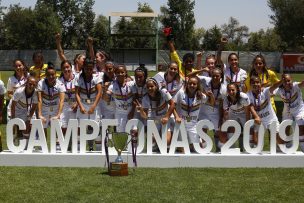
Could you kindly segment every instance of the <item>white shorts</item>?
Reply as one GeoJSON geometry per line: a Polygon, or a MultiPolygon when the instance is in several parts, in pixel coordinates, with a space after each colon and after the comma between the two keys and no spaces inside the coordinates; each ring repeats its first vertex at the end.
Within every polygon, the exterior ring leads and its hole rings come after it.
{"type": "Polygon", "coordinates": [[[234,120],[236,121],[243,127],[246,122],[246,118],[245,114],[233,114],[229,113],[229,120],[234,120]]]}
{"type": "MultiPolygon", "coordinates": [[[[54,109],[53,111],[47,110],[49,111],[42,111],[42,116],[47,120],[45,121],[47,122],[43,123],[43,127],[46,128],[50,127],[51,123],[51,118],[57,115],[58,111],[58,109],[54,109]]],[[[61,124],[61,115],[59,120],[60,122],[61,124]]]]}
{"type": "MultiPolygon", "coordinates": [[[[206,119],[207,120],[208,120],[212,122],[214,126],[214,130],[217,131],[219,130],[219,114],[217,113],[203,112],[201,111],[199,115],[199,121],[202,120],[206,119]]],[[[216,110],[218,111],[217,108],[216,110]]]]}
{"type": "MultiPolygon", "coordinates": [[[[80,108],[77,109],[76,117],[78,120],[83,119],[89,119],[97,121],[99,121],[98,117],[99,119],[98,112],[99,112],[98,105],[95,109],[95,111],[91,114],[84,114],[80,112],[80,108]]],[[[86,110],[87,111],[89,110],[90,106],[91,105],[87,105],[83,103],[82,106],[83,104],[83,106],[86,110]]]]}
{"type": "Polygon", "coordinates": [[[61,120],[62,128],[67,128],[69,120],[72,119],[76,119],[76,112],[70,111],[72,110],[66,109],[68,110],[63,110],[62,114],[61,115],[61,120]]]}
{"type": "Polygon", "coordinates": [[[288,119],[296,121],[297,124],[300,125],[304,125],[304,113],[303,111],[299,111],[299,112],[292,114],[288,114],[287,112],[283,112],[282,119],[282,120],[286,120],[288,119]]]}
{"type": "Polygon", "coordinates": [[[115,113],[115,119],[119,120],[118,121],[118,125],[116,129],[117,132],[125,132],[125,128],[128,121],[128,114],[115,113]]]}

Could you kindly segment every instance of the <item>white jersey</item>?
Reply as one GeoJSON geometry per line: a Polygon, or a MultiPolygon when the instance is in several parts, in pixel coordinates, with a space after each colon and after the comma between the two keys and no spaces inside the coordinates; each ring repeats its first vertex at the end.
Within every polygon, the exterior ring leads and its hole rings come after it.
{"type": "Polygon", "coordinates": [[[65,80],[63,76],[59,78],[59,81],[64,84],[66,90],[65,93],[65,97],[64,102],[63,111],[71,111],[72,109],[71,110],[72,105],[76,102],[75,91],[75,82],[76,76],[74,75],[72,80],[68,81],[65,80]]]}
{"type": "Polygon", "coordinates": [[[231,68],[226,68],[224,74],[225,80],[227,77],[231,79],[231,81],[228,81],[226,80],[227,83],[233,82],[234,83],[239,83],[242,85],[240,86],[244,85],[244,83],[247,77],[247,72],[244,70],[240,68],[239,69],[237,73],[233,73],[235,72],[231,71],[231,68]]]}
{"type": "Polygon", "coordinates": [[[83,74],[81,74],[77,76],[75,80],[75,87],[78,87],[79,89],[79,94],[81,102],[86,105],[92,105],[94,102],[96,98],[97,92],[96,85],[102,83],[102,79],[99,74],[93,74],[91,80],[88,82],[85,81],[84,78],[83,74]]]}
{"type": "Polygon", "coordinates": [[[7,91],[11,91],[13,92],[18,88],[25,84],[27,80],[26,77],[24,77],[20,80],[19,80],[14,76],[10,76],[8,80],[7,87],[7,91]]]}
{"type": "Polygon", "coordinates": [[[197,123],[198,117],[200,110],[200,108],[202,104],[207,102],[207,96],[204,94],[201,95],[203,96],[199,99],[196,94],[194,98],[189,98],[184,89],[180,89],[176,95],[175,94],[174,100],[176,104],[176,110],[180,117],[181,117],[186,121],[184,122],[195,124],[197,123]]]}
{"type": "Polygon", "coordinates": [[[38,103],[38,99],[36,90],[34,90],[33,94],[28,97],[27,99],[25,92],[25,87],[20,87],[15,91],[13,95],[12,100],[16,102],[15,113],[15,117],[18,118],[25,118],[29,115],[30,111],[31,108],[33,104],[37,104],[38,103]]]}
{"type": "Polygon", "coordinates": [[[141,103],[144,96],[145,95],[147,94],[147,89],[145,84],[143,87],[141,87],[137,86],[136,82],[132,88],[132,91],[134,95],[137,95],[138,99],[139,102],[141,103]]]}
{"type": "Polygon", "coordinates": [[[157,81],[160,88],[161,89],[165,88],[171,95],[173,97],[179,90],[183,85],[183,84],[182,80],[179,81],[175,80],[171,81],[173,82],[168,83],[165,78],[165,72],[158,72],[153,78],[157,81]]]}
{"type": "Polygon", "coordinates": [[[201,105],[199,117],[199,121],[205,119],[209,120],[214,124],[215,130],[218,130],[219,123],[220,117],[220,109],[223,107],[219,104],[224,102],[223,101],[226,95],[226,84],[221,83],[219,87],[215,89],[212,85],[211,80],[213,80],[209,77],[199,76],[199,77],[201,81],[202,87],[205,91],[212,91],[215,98],[215,102],[214,106],[207,102],[201,105]]]}
{"type": "Polygon", "coordinates": [[[57,78],[54,86],[50,86],[46,83],[47,79],[46,78],[39,81],[38,84],[37,90],[40,92],[41,92],[42,100],[42,109],[43,113],[45,111],[57,112],[59,107],[59,100],[60,102],[59,94],[66,91],[65,88],[64,84],[62,84],[57,78]]]}
{"type": "Polygon", "coordinates": [[[201,81],[202,88],[206,91],[211,91],[213,94],[215,98],[215,103],[212,107],[210,103],[207,103],[203,104],[201,108],[203,112],[204,112],[207,114],[211,113],[212,114],[217,111],[218,113],[220,101],[223,101],[224,97],[225,98],[227,90],[226,85],[222,83],[219,84],[221,85],[217,88],[213,87],[212,82],[212,78],[203,76],[199,76],[199,77],[201,81]]]}
{"type": "MultiPolygon", "coordinates": [[[[105,118],[114,118],[115,110],[115,103],[114,99],[112,95],[109,95],[109,101],[104,101],[106,100],[101,99],[99,104],[100,106],[100,112],[104,119],[105,118]]],[[[107,81],[111,83],[109,84],[113,84],[113,82],[107,81]]]]}
{"type": "MultiPolygon", "coordinates": [[[[25,84],[27,79],[25,78],[27,77],[24,77],[20,80],[19,80],[14,76],[10,76],[8,80],[7,87],[7,91],[10,91],[14,93],[16,89],[17,89],[25,84]]],[[[9,104],[7,108],[7,116],[10,117],[11,115],[11,103],[12,99],[11,101],[10,99],[9,104]]]]}
{"type": "Polygon", "coordinates": [[[6,93],[6,89],[2,80],[0,80],[0,95],[4,95],[6,93]]]}
{"type": "Polygon", "coordinates": [[[124,114],[128,114],[131,111],[133,103],[133,96],[132,89],[135,83],[136,82],[132,81],[126,82],[124,86],[122,88],[116,80],[109,86],[108,90],[111,94],[111,95],[114,99],[115,103],[116,113],[124,114]]]}
{"type": "Polygon", "coordinates": [[[160,100],[159,102],[151,100],[150,99],[149,95],[147,93],[143,98],[142,102],[142,106],[144,109],[148,109],[148,119],[159,119],[161,118],[167,113],[168,109],[168,103],[172,98],[172,97],[169,92],[165,89],[161,89],[160,91],[159,89],[161,96],[160,95],[160,100]]]}
{"type": "Polygon", "coordinates": [[[251,105],[253,105],[255,109],[255,110],[261,119],[263,124],[266,126],[267,126],[273,122],[274,121],[278,121],[276,114],[271,104],[271,95],[269,90],[270,88],[268,87],[263,89],[262,89],[261,93],[257,96],[254,95],[252,91],[248,92],[247,94],[250,100],[251,105]]]}
{"type": "Polygon", "coordinates": [[[223,106],[224,110],[227,110],[228,108],[229,116],[233,115],[238,116],[245,116],[245,107],[249,106],[250,105],[250,101],[248,97],[245,93],[241,92],[240,93],[240,97],[239,101],[234,104],[232,103],[228,100],[228,96],[225,97],[223,102],[223,106]]]}
{"type": "Polygon", "coordinates": [[[297,86],[301,83],[297,82],[293,82],[293,86],[291,90],[289,91],[287,91],[283,88],[277,88],[274,92],[275,95],[279,95],[284,103],[284,106],[283,113],[290,113],[293,115],[297,114],[299,112],[304,110],[303,98],[302,97],[302,92],[299,86],[297,86]]]}

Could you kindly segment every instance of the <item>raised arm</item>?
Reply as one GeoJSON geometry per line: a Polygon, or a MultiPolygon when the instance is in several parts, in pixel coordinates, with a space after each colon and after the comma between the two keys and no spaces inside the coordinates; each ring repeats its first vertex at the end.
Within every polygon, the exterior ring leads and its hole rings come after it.
{"type": "Polygon", "coordinates": [[[283,79],[279,81],[272,85],[269,89],[270,93],[273,94],[274,90],[281,86],[283,83],[283,79]]]}
{"type": "Polygon", "coordinates": [[[64,52],[61,45],[61,36],[58,32],[55,36],[56,41],[57,53],[61,60],[62,61],[67,60],[67,59],[64,54],[64,52]]]}
{"type": "Polygon", "coordinates": [[[93,45],[93,38],[92,37],[88,37],[87,41],[88,49],[91,60],[94,60],[95,59],[95,55],[93,45]]]}

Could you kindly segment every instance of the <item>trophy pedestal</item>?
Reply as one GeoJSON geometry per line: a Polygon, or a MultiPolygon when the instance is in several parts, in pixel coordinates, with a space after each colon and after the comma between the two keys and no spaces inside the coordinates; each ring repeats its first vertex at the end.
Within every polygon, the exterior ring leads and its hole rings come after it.
{"type": "Polygon", "coordinates": [[[127,176],[128,174],[128,163],[125,162],[121,163],[111,162],[110,165],[110,170],[109,172],[110,176],[127,176]]]}

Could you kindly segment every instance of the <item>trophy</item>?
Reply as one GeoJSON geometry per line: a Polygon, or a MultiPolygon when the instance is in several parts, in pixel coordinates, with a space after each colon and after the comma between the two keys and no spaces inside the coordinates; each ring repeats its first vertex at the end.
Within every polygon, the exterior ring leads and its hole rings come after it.
{"type": "Polygon", "coordinates": [[[129,134],[124,132],[113,132],[112,135],[112,139],[108,141],[110,141],[110,142],[114,147],[118,154],[117,159],[116,157],[115,162],[111,162],[110,164],[109,173],[111,176],[127,176],[128,174],[128,163],[124,162],[123,161],[121,154],[123,150],[127,147],[128,143],[128,138],[129,134]]]}

